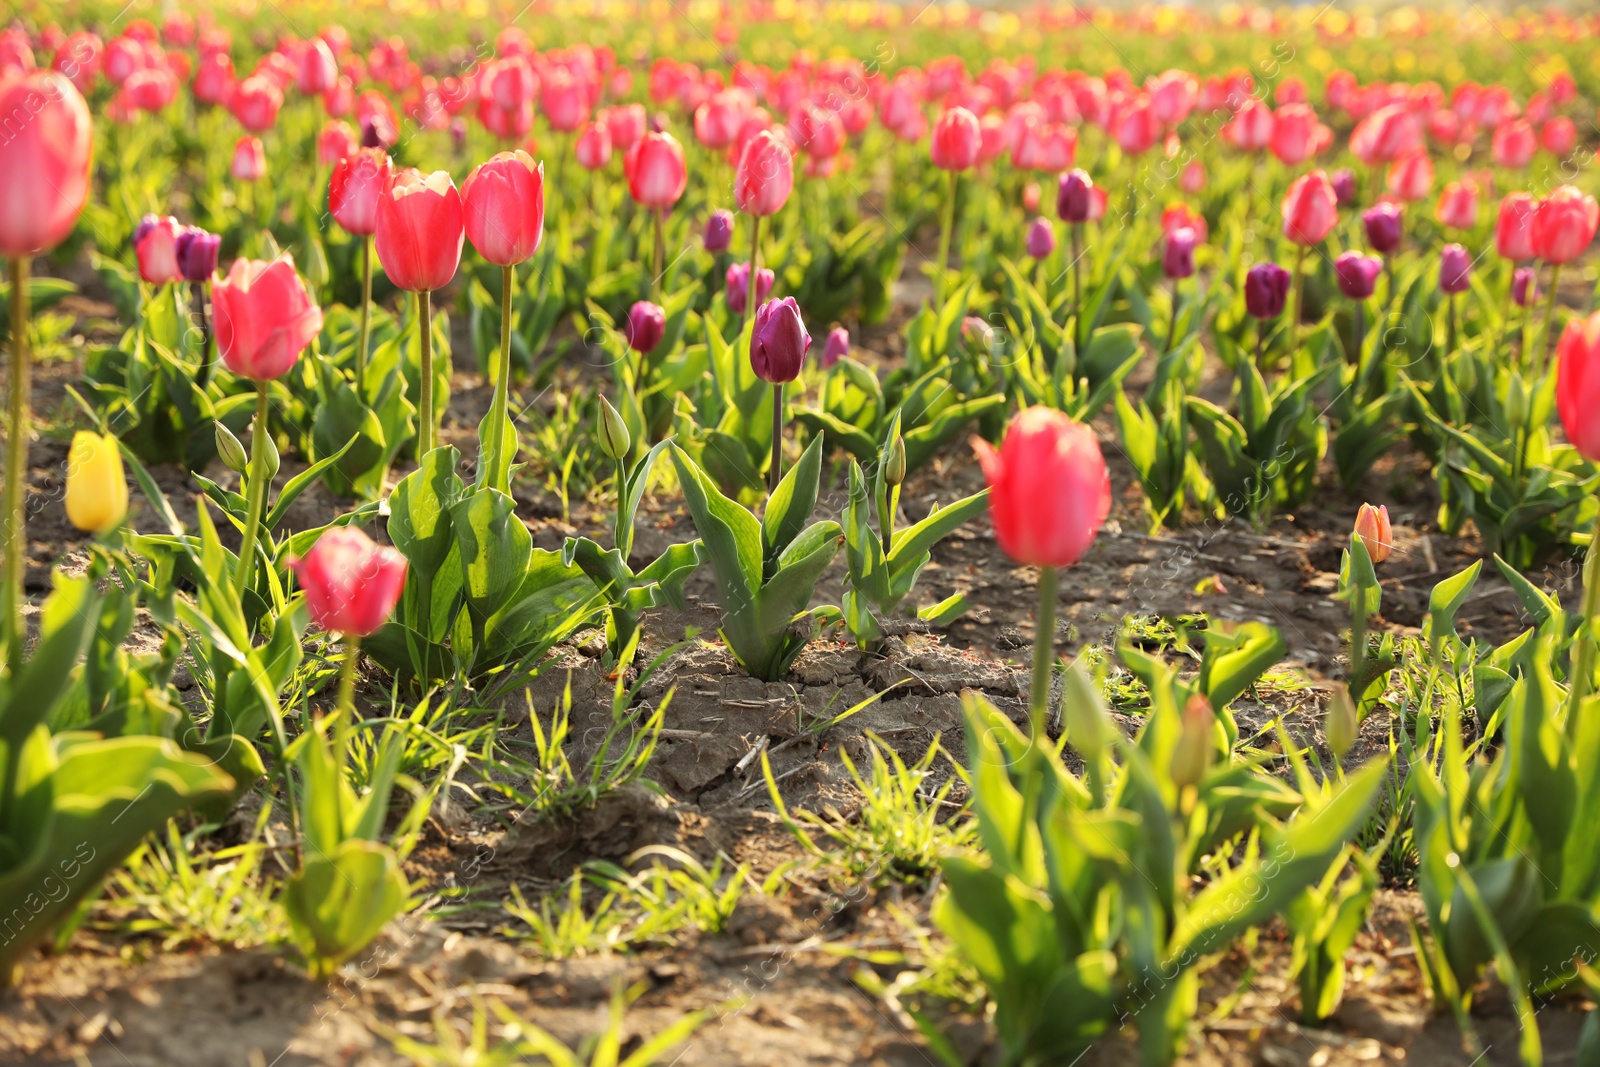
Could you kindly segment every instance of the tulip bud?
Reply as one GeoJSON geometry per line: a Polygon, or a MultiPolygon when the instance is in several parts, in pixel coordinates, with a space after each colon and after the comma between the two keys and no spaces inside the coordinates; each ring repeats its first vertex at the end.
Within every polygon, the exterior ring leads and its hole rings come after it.
{"type": "Polygon", "coordinates": [[[1319,170],[1297,178],[1291,185],[1281,205],[1283,220],[1283,235],[1296,243],[1306,246],[1318,244],[1326,237],[1337,221],[1337,198],[1325,174],[1319,170]]]}
{"type": "Polygon", "coordinates": [[[620,460],[627,456],[631,448],[631,436],[623,418],[611,403],[602,394],[600,398],[601,410],[597,423],[597,428],[602,451],[613,460],[620,460]]]}
{"type": "Polygon", "coordinates": [[[91,121],[88,106],[71,81],[55,72],[17,71],[0,76],[0,115],[4,115],[4,166],[0,166],[0,248],[0,257],[24,257],[52,248],[69,235],[88,197],[91,159],[91,121]]]}
{"type": "Polygon", "coordinates": [[[1034,220],[1029,229],[1026,240],[1027,255],[1036,260],[1046,259],[1056,248],[1055,233],[1048,220],[1041,217],[1034,220]]]}
{"type": "Polygon", "coordinates": [[[1184,709],[1181,731],[1172,755],[1169,770],[1172,781],[1181,789],[1190,786],[1199,786],[1213,757],[1213,729],[1216,717],[1206,695],[1196,693],[1189,697],[1184,709]]]}
{"type": "Polygon", "coordinates": [[[1358,187],[1354,173],[1348,168],[1342,168],[1333,172],[1329,177],[1330,183],[1334,191],[1338,206],[1344,207],[1354,203],[1358,196],[1358,187]]]}
{"type": "Polygon", "coordinates": [[[179,267],[177,247],[182,228],[174,218],[169,216],[141,222],[135,248],[141,278],[151,285],[162,285],[182,279],[182,273],[179,267]]]}
{"type": "Polygon", "coordinates": [[[1391,554],[1393,542],[1392,528],[1386,506],[1382,505],[1375,507],[1369,503],[1364,503],[1358,511],[1354,531],[1361,539],[1373,564],[1384,562],[1391,554]]]}
{"type": "Polygon", "coordinates": [[[820,366],[825,370],[831,368],[850,353],[850,339],[848,331],[841,327],[834,327],[826,337],[824,349],[820,361],[820,366]]]}
{"type": "Polygon", "coordinates": [[[1329,748],[1335,758],[1342,759],[1354,743],[1359,726],[1356,707],[1346,687],[1341,685],[1336,688],[1328,706],[1324,727],[1324,734],[1329,748]]]}
{"type": "Polygon", "coordinates": [[[479,254],[491,264],[503,267],[522,263],[533,256],[542,242],[545,210],[544,165],[536,162],[524,151],[500,153],[474,168],[463,184],[460,194],[465,234],[479,254]]]}
{"type": "Polygon", "coordinates": [[[80,430],[74,436],[69,450],[65,502],[68,518],[78,529],[102,535],[118,526],[126,516],[129,497],[121,456],[116,438],[110,434],[102,435],[80,430]]]}
{"type": "Polygon", "coordinates": [[[216,448],[219,456],[226,466],[237,473],[243,474],[248,466],[248,456],[242,444],[222,421],[218,420],[213,423],[216,448]]]}
{"type": "Polygon", "coordinates": [[[794,381],[799,375],[811,339],[804,326],[798,305],[792,296],[766,302],[756,310],[750,346],[751,367],[758,377],[770,383],[781,384],[794,381]]]}
{"type": "Polygon", "coordinates": [[[1244,290],[1247,314],[1259,319],[1272,319],[1281,315],[1285,307],[1292,279],[1289,271],[1275,263],[1258,263],[1250,268],[1246,276],[1244,290]]]}
{"type": "Polygon", "coordinates": [[[1110,479],[1094,432],[1061,412],[1036,406],[1024,410],[1012,421],[998,450],[979,437],[970,439],[991,490],[989,508],[997,540],[1004,551],[1020,563],[1042,566],[1070,566],[1088,550],[1111,508],[1110,479]]]}
{"type": "Polygon", "coordinates": [[[179,269],[186,280],[195,283],[202,283],[210,280],[216,270],[222,237],[193,226],[184,229],[177,239],[176,253],[179,269]]]}
{"type": "Polygon", "coordinates": [[[971,168],[977,163],[982,145],[982,134],[980,122],[970,110],[958,106],[947,109],[934,124],[930,142],[930,158],[934,165],[943,170],[960,172],[971,168]]]}
{"type": "Polygon", "coordinates": [[[403,591],[407,561],[395,548],[375,544],[364,532],[353,526],[335,526],[325,531],[303,558],[289,562],[305,592],[307,606],[314,621],[324,629],[353,637],[365,637],[377,631],[387,620],[403,591]]]}
{"type": "Polygon", "coordinates": [[[1101,696],[1093,682],[1077,662],[1069,665],[1063,676],[1062,695],[1062,709],[1067,741],[1090,763],[1098,762],[1117,737],[1117,727],[1108,715],[1101,696]]]}
{"type": "Polygon", "coordinates": [[[885,484],[891,487],[898,486],[905,480],[907,462],[905,445],[903,437],[897,433],[888,454],[884,469],[884,478],[885,484]]]}
{"type": "Polygon", "coordinates": [[[1376,279],[1382,270],[1382,260],[1352,250],[1343,253],[1335,259],[1335,272],[1340,289],[1349,299],[1364,300],[1371,296],[1375,287],[1376,279]]]}
{"type": "MultiPolygon", "coordinates": [[[[748,288],[750,267],[748,263],[736,263],[729,266],[726,273],[725,297],[729,311],[738,315],[745,314],[748,298],[748,288]]],[[[767,300],[775,281],[775,273],[767,268],[760,268],[757,273],[755,298],[758,306],[767,300]]]]}
{"type": "Polygon", "coordinates": [[[1402,210],[1399,206],[1390,202],[1385,202],[1365,211],[1362,216],[1368,242],[1373,249],[1384,256],[1399,249],[1403,234],[1402,210]]]}
{"type": "Polygon", "coordinates": [[[256,181],[265,174],[266,164],[263,144],[259,138],[246,134],[236,144],[230,167],[230,173],[233,178],[240,181],[256,181]]]}
{"type": "Polygon", "coordinates": [[[1470,253],[1460,244],[1452,243],[1441,248],[1439,283],[1442,291],[1450,295],[1470,289],[1471,279],[1472,261],[1470,253]]]}
{"type": "Polygon", "coordinates": [[[630,310],[626,328],[626,335],[630,348],[645,355],[652,352],[660,343],[664,334],[666,317],[664,308],[648,301],[639,301],[634,304],[630,310]]]}
{"type": "Polygon", "coordinates": [[[1166,234],[1163,242],[1162,259],[1163,270],[1166,277],[1173,280],[1190,277],[1195,273],[1194,249],[1198,241],[1198,236],[1192,228],[1185,226],[1174,229],[1166,234]]]}
{"type": "Polygon", "coordinates": [[[1519,267],[1514,271],[1512,286],[1512,296],[1514,301],[1518,306],[1526,308],[1535,304],[1538,298],[1538,290],[1537,273],[1533,267],[1519,267]]]}
{"type": "Polygon", "coordinates": [[[731,243],[734,226],[734,218],[731,212],[725,209],[718,209],[709,216],[705,225],[703,240],[704,247],[707,252],[717,254],[727,250],[731,243]]]}
{"type": "Polygon", "coordinates": [[[1507,419],[1512,429],[1519,429],[1526,424],[1529,408],[1529,396],[1525,381],[1517,370],[1512,370],[1508,384],[1506,402],[1507,419]]]}
{"type": "Polygon", "coordinates": [[[1066,222],[1076,224],[1088,221],[1091,213],[1091,202],[1094,185],[1089,175],[1081,169],[1074,169],[1061,177],[1058,187],[1057,206],[1059,216],[1066,222]]]}
{"type": "Polygon", "coordinates": [[[739,157],[735,177],[734,194],[735,204],[740,210],[758,217],[770,216],[781,210],[793,190],[794,178],[793,156],[784,138],[770,130],[761,130],[744,145],[739,157]]]}
{"type": "Polygon", "coordinates": [[[1577,258],[1592,242],[1600,223],[1600,210],[1595,199],[1568,185],[1562,185],[1537,205],[1532,221],[1532,243],[1535,254],[1547,263],[1564,264],[1577,258]]]}
{"type": "Polygon", "coordinates": [[[282,377],[321,330],[324,317],[294,269],[292,258],[286,254],[271,262],[236,259],[226,277],[217,279],[212,287],[217,347],[223,362],[233,373],[259,382],[282,377]]]}

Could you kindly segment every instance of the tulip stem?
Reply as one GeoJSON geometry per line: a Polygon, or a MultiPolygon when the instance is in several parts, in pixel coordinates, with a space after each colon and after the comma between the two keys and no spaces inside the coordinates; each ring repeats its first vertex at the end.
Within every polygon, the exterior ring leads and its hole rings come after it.
{"type": "Polygon", "coordinates": [[[616,508],[614,538],[614,544],[625,564],[630,553],[633,532],[631,523],[625,521],[625,510],[627,494],[627,484],[628,466],[626,458],[618,458],[615,462],[616,498],[616,508]]]}
{"type": "Polygon", "coordinates": [[[1075,358],[1081,358],[1083,309],[1081,298],[1082,270],[1082,223],[1074,223],[1071,228],[1072,236],[1072,272],[1074,319],[1074,348],[1075,358]]]}
{"type": "Polygon", "coordinates": [[[652,298],[655,302],[660,303],[663,281],[665,249],[664,228],[664,209],[658,209],[653,212],[654,220],[654,270],[651,288],[652,298]]]}
{"type": "Polygon", "coordinates": [[[1306,244],[1300,244],[1295,269],[1295,306],[1291,337],[1290,358],[1292,362],[1298,350],[1304,311],[1304,294],[1305,288],[1304,267],[1307,250],[1306,244]]]}
{"type": "Polygon", "coordinates": [[[1447,300],[1447,336],[1446,355],[1454,353],[1456,346],[1457,327],[1456,316],[1456,293],[1450,293],[1447,300]]]}
{"type": "Polygon", "coordinates": [[[1053,566],[1042,566],[1038,585],[1039,597],[1033,660],[1032,679],[1029,707],[1032,737],[1038,740],[1046,736],[1048,706],[1054,653],[1055,618],[1058,589],[1058,569],[1053,566]]]}
{"type": "Polygon", "coordinates": [[[1163,354],[1170,353],[1174,343],[1179,304],[1178,279],[1172,279],[1171,288],[1169,323],[1163,354]]]}
{"type": "Polygon", "coordinates": [[[1558,263],[1553,265],[1549,292],[1546,303],[1545,330],[1537,373],[1533,376],[1532,383],[1535,390],[1544,376],[1545,369],[1548,364],[1555,331],[1555,310],[1558,286],[1562,265],[1558,263]]]}
{"type": "Polygon", "coordinates": [[[364,398],[364,383],[370,335],[372,275],[372,236],[363,237],[363,297],[360,324],[359,342],[356,355],[355,382],[358,394],[364,398]]]}
{"type": "Polygon", "coordinates": [[[248,467],[247,508],[236,572],[236,592],[240,596],[253,585],[253,569],[256,541],[264,507],[268,480],[267,465],[267,450],[269,442],[269,384],[264,381],[257,381],[257,413],[252,433],[250,462],[248,467]]]}
{"type": "Polygon", "coordinates": [[[28,287],[29,259],[20,255],[11,259],[11,372],[4,510],[5,564],[6,613],[4,625],[7,641],[6,651],[13,681],[21,667],[23,638],[22,606],[26,535],[25,500],[29,425],[30,371],[28,344],[28,287]]]}
{"type": "Polygon", "coordinates": [[[942,223],[935,279],[936,311],[942,310],[946,297],[946,279],[953,233],[956,221],[956,204],[959,181],[959,172],[952,169],[949,173],[949,190],[942,223]]]}
{"type": "Polygon", "coordinates": [[[488,443],[479,462],[488,464],[483,483],[490,488],[509,492],[508,462],[504,454],[507,445],[505,430],[508,414],[508,396],[511,361],[510,347],[514,266],[502,267],[501,346],[489,417],[490,423],[488,443]]]}
{"type": "Polygon", "coordinates": [[[1570,692],[1569,719],[1576,719],[1583,700],[1588,696],[1592,681],[1595,647],[1594,630],[1596,619],[1600,614],[1600,529],[1597,529],[1586,553],[1583,573],[1584,579],[1584,594],[1582,604],[1582,623],[1578,631],[1574,653],[1570,692]]]}
{"type": "Polygon", "coordinates": [[[417,293],[417,327],[419,332],[421,377],[418,446],[417,458],[419,462],[436,446],[436,432],[433,393],[434,389],[431,332],[431,293],[424,290],[417,293]]]}
{"type": "Polygon", "coordinates": [[[756,308],[757,278],[759,266],[761,216],[752,214],[752,235],[751,252],[747,282],[747,290],[744,317],[747,320],[754,315],[756,308]]]}
{"type": "Polygon", "coordinates": [[[201,334],[200,353],[200,366],[196,376],[196,383],[202,390],[206,386],[212,368],[211,349],[212,336],[206,306],[206,290],[203,282],[193,282],[192,287],[193,301],[199,317],[201,334]]]}
{"type": "Polygon", "coordinates": [[[773,383],[773,404],[772,449],[768,481],[769,492],[775,490],[781,478],[783,434],[784,423],[783,418],[783,405],[784,383],[773,383]]]}

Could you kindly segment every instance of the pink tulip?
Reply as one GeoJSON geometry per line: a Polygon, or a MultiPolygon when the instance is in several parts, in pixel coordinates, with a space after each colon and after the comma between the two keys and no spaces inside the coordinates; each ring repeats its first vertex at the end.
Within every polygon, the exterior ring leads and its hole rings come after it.
{"type": "Polygon", "coordinates": [[[990,511],[997,540],[1004,551],[1017,562],[1039,566],[1070,566],[1088,550],[1111,508],[1110,479],[1094,433],[1057,410],[1034,406],[1019,413],[1009,426],[999,451],[977,436],[971,440],[991,490],[990,511]]]}
{"type": "Polygon", "coordinates": [[[447,171],[436,171],[426,175],[408,167],[395,174],[384,194],[378,198],[375,248],[386,275],[397,287],[414,292],[431,292],[443,288],[453,278],[459,265],[465,236],[462,199],[447,171]]]}
{"type": "Polygon", "coordinates": [[[323,316],[295,270],[292,258],[286,253],[273,261],[235,260],[227,276],[212,283],[217,345],[224,364],[236,375],[258,381],[275,380],[289,370],[322,327],[323,316]]]}
{"type": "Polygon", "coordinates": [[[682,197],[687,185],[687,173],[682,145],[669,133],[650,132],[644,135],[625,153],[624,168],[631,196],[641,206],[654,210],[670,208],[682,197]]]}
{"type": "Polygon", "coordinates": [[[289,563],[306,593],[306,602],[313,620],[325,630],[356,638],[368,636],[381,628],[392,613],[404,589],[407,561],[396,548],[376,545],[364,532],[354,526],[336,526],[325,531],[304,557],[289,563]]]}
{"type": "Polygon", "coordinates": [[[239,139],[235,146],[230,168],[230,174],[235,180],[253,182],[262,177],[266,171],[266,163],[263,144],[259,138],[247,134],[239,139]]]}
{"type": "Polygon", "coordinates": [[[467,237],[483,258],[494,265],[509,266],[524,262],[535,254],[542,241],[545,204],[543,164],[536,164],[526,152],[518,150],[498,154],[474,169],[463,184],[461,193],[467,237]]]}
{"type": "Polygon", "coordinates": [[[0,80],[0,115],[26,117],[15,125],[7,118],[0,162],[0,255],[13,258],[33,255],[54,247],[69,235],[86,201],[89,192],[91,125],[88,107],[70,80],[59,73],[36,71],[0,80]]]}

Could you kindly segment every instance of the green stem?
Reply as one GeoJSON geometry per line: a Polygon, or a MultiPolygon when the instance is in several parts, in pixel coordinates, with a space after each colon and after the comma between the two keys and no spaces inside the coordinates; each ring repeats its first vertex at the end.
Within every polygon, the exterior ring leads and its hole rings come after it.
{"type": "Polygon", "coordinates": [[[23,597],[26,533],[25,501],[29,429],[30,367],[28,344],[28,278],[30,262],[26,256],[17,256],[11,260],[11,358],[10,398],[3,514],[5,550],[4,554],[6,611],[4,629],[7,636],[6,651],[13,681],[21,667],[23,638],[21,609],[23,597]]]}
{"type": "Polygon", "coordinates": [[[1584,593],[1582,605],[1582,624],[1578,631],[1573,660],[1573,671],[1570,683],[1571,696],[1569,720],[1577,715],[1583,701],[1588,695],[1592,681],[1595,651],[1594,628],[1600,612],[1600,528],[1587,549],[1584,566],[1584,593]]]}
{"type": "Polygon", "coordinates": [[[630,552],[633,532],[631,522],[626,521],[625,513],[625,505],[627,482],[627,466],[625,458],[618,458],[616,462],[616,514],[614,534],[614,543],[625,564],[630,552]]]}
{"type": "Polygon", "coordinates": [[[663,280],[665,250],[664,229],[664,210],[659,209],[654,212],[654,268],[651,292],[653,301],[660,303],[663,280]]]}
{"type": "Polygon", "coordinates": [[[753,215],[752,220],[752,228],[751,251],[747,284],[747,296],[744,317],[747,322],[754,314],[756,309],[757,275],[759,263],[761,215],[753,215]]]}
{"type": "Polygon", "coordinates": [[[936,301],[936,310],[942,309],[946,296],[946,279],[953,233],[956,219],[956,203],[959,179],[959,172],[952,169],[949,173],[949,191],[942,222],[938,256],[936,263],[935,293],[936,301]]]}
{"type": "Polygon", "coordinates": [[[1553,265],[1549,292],[1547,296],[1545,322],[1545,333],[1537,371],[1532,378],[1533,387],[1537,389],[1539,383],[1544,377],[1545,369],[1548,364],[1555,333],[1555,309],[1558,286],[1562,265],[1558,263],[1553,265]]]}
{"type": "Polygon", "coordinates": [[[1039,582],[1039,602],[1034,649],[1032,681],[1029,706],[1032,734],[1036,740],[1046,736],[1047,717],[1054,652],[1055,613],[1058,588],[1058,570],[1053,566],[1041,567],[1039,582]]]}
{"type": "Polygon", "coordinates": [[[1163,354],[1171,352],[1175,337],[1176,323],[1179,305],[1178,280],[1173,278],[1171,285],[1171,293],[1169,323],[1166,339],[1163,349],[1163,354]]]}
{"type": "Polygon", "coordinates": [[[1446,354],[1453,354],[1455,350],[1457,332],[1456,325],[1456,294],[1452,293],[1447,296],[1447,339],[1446,354]]]}
{"type": "Polygon", "coordinates": [[[511,368],[511,351],[510,347],[514,267],[505,265],[502,269],[501,346],[490,412],[490,438],[487,449],[488,473],[484,485],[505,492],[509,492],[509,476],[501,474],[509,468],[504,454],[506,446],[505,427],[508,415],[508,393],[511,368]]]}
{"type": "Polygon", "coordinates": [[[1295,271],[1295,306],[1291,337],[1290,360],[1295,358],[1300,341],[1304,307],[1304,264],[1308,246],[1301,244],[1298,252],[1295,271]]]}
{"type": "Polygon", "coordinates": [[[421,291],[417,294],[417,326],[420,336],[420,362],[421,372],[418,451],[418,462],[436,447],[437,429],[435,422],[433,394],[434,388],[431,336],[431,294],[427,291],[421,291]]]}
{"type": "Polygon", "coordinates": [[[879,496],[877,503],[878,507],[882,549],[886,558],[892,552],[894,529],[893,525],[894,516],[898,508],[898,498],[900,494],[900,486],[896,485],[884,490],[879,496]]]}
{"type": "MultiPolygon", "coordinates": [[[[350,741],[353,732],[355,720],[354,694],[360,643],[359,635],[344,634],[345,656],[341,669],[334,723],[333,753],[336,768],[335,783],[343,783],[350,741]]],[[[341,833],[345,832],[346,825],[343,808],[342,788],[334,788],[333,798],[337,823],[341,833]]]]}
{"type": "Polygon", "coordinates": [[[772,451],[768,477],[769,492],[776,489],[781,477],[783,433],[784,426],[783,417],[783,403],[784,383],[773,383],[772,451]]]}
{"type": "Polygon", "coordinates": [[[363,237],[363,298],[360,325],[360,335],[356,358],[356,386],[358,395],[364,396],[364,382],[370,334],[372,274],[372,236],[363,237]]]}
{"type": "Polygon", "coordinates": [[[1075,358],[1080,358],[1083,310],[1081,298],[1081,281],[1083,272],[1081,247],[1083,223],[1073,223],[1072,228],[1072,260],[1074,323],[1074,346],[1075,358]]]}
{"type": "Polygon", "coordinates": [[[269,443],[269,384],[264,381],[257,381],[257,411],[251,439],[251,453],[248,471],[247,500],[247,511],[236,572],[236,593],[242,597],[245,591],[253,587],[253,570],[256,542],[264,508],[269,476],[266,468],[269,443]]]}

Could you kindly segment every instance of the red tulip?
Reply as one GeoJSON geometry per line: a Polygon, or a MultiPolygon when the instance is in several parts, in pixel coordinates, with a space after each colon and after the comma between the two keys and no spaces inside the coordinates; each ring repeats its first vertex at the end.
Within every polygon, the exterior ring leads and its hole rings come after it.
{"type": "Polygon", "coordinates": [[[322,95],[335,85],[339,76],[339,69],[332,51],[326,42],[318,38],[306,43],[300,55],[297,77],[297,86],[300,92],[307,95],[322,95]]]}
{"type": "Polygon", "coordinates": [[[1002,549],[1017,562],[1039,566],[1069,566],[1088,550],[1110,510],[1111,492],[1107,468],[1093,432],[1055,409],[1032,407],[1020,412],[1008,428],[999,451],[977,436],[971,440],[991,490],[989,505],[996,537],[1002,549]]]}
{"type": "Polygon", "coordinates": [[[1169,70],[1148,80],[1146,88],[1149,95],[1151,111],[1157,122],[1166,127],[1176,126],[1186,118],[1194,108],[1199,94],[1199,83],[1193,74],[1177,70],[1169,70]]]}
{"type": "Polygon", "coordinates": [[[1513,169],[1522,169],[1527,167],[1537,149],[1537,139],[1533,129],[1524,119],[1513,119],[1495,126],[1491,146],[1492,157],[1496,165],[1513,169]]]}
{"type": "Polygon", "coordinates": [[[745,146],[739,158],[734,187],[735,204],[738,209],[757,216],[770,216],[783,208],[794,187],[793,158],[787,145],[769,129],[757,133],[745,146]]]}
{"type": "Polygon", "coordinates": [[[1464,181],[1451,181],[1445,186],[1436,205],[1436,218],[1446,227],[1465,230],[1473,228],[1477,224],[1479,193],[1476,183],[1469,179],[1464,181]]]}
{"type": "Polygon", "coordinates": [[[1204,189],[1207,181],[1207,174],[1204,164],[1198,159],[1191,159],[1185,166],[1180,175],[1179,184],[1183,192],[1192,195],[1198,193],[1204,189]]]}
{"type": "Polygon", "coordinates": [[[1532,235],[1533,220],[1538,202],[1527,192],[1512,192],[1501,201],[1497,218],[1495,235],[1497,251],[1502,257],[1515,261],[1533,258],[1535,254],[1532,235]]]}
{"type": "Polygon", "coordinates": [[[1556,388],[1557,409],[1568,439],[1590,462],[1600,462],[1600,311],[1585,318],[1569,321],[1562,334],[1557,349],[1558,366],[1556,388]]]}
{"type": "Polygon", "coordinates": [[[1233,117],[1223,129],[1224,138],[1239,149],[1253,152],[1266,148],[1271,144],[1277,120],[1272,110],[1256,98],[1246,98],[1235,112],[1233,117]]]}
{"type": "Polygon", "coordinates": [[[1559,157],[1565,157],[1571,154],[1576,146],[1578,134],[1573,120],[1565,116],[1555,116],[1545,123],[1540,133],[1540,143],[1545,150],[1559,157]]]}
{"type": "Polygon", "coordinates": [[[101,67],[104,49],[100,38],[91,32],[79,31],[67,37],[56,51],[52,61],[52,69],[66,77],[81,91],[86,91],[92,87],[101,67]]]}
{"type": "Polygon", "coordinates": [[[575,155],[581,165],[590,171],[606,167],[612,157],[613,145],[607,126],[603,120],[598,118],[582,126],[575,143],[575,155]]]}
{"type": "Polygon", "coordinates": [[[71,232],[89,192],[91,122],[87,104],[65,76],[54,72],[34,71],[0,80],[0,115],[9,116],[4,121],[3,155],[0,159],[0,255],[11,257],[29,256],[56,246],[71,232]],[[22,121],[13,122],[10,116],[24,116],[22,121]]]}
{"type": "Polygon", "coordinates": [[[682,197],[687,185],[687,174],[682,145],[669,133],[651,132],[643,135],[627,152],[623,163],[632,198],[641,206],[654,210],[670,208],[682,197]]]}
{"type": "Polygon", "coordinates": [[[240,181],[256,181],[264,175],[266,170],[266,163],[263,144],[259,138],[246,134],[240,138],[236,144],[229,172],[233,178],[240,181]]]}
{"type": "Polygon", "coordinates": [[[1361,121],[1351,135],[1350,143],[1351,151],[1368,166],[1393,161],[1408,153],[1416,151],[1421,146],[1422,134],[1420,121],[1413,112],[1399,105],[1388,105],[1377,109],[1361,121]]]}
{"type": "Polygon", "coordinates": [[[644,107],[640,104],[634,103],[611,108],[606,111],[606,126],[611,139],[613,150],[625,152],[644,136],[647,124],[647,117],[644,107]]]}
{"type": "Polygon", "coordinates": [[[335,526],[325,531],[303,558],[289,562],[306,593],[306,602],[313,620],[324,630],[341,633],[349,637],[365,637],[379,630],[392,614],[404,588],[407,560],[396,548],[378,545],[356,526],[335,526]]]}
{"type": "Polygon", "coordinates": [[[169,216],[151,220],[149,227],[141,226],[142,234],[136,234],[135,249],[140,275],[145,282],[154,285],[161,285],[181,280],[183,275],[178,262],[177,249],[178,239],[183,227],[175,219],[169,216]]]}
{"type": "Polygon", "coordinates": [[[225,365],[235,374],[258,382],[279,378],[293,366],[302,351],[321,330],[323,317],[295,270],[292,258],[286,253],[273,261],[235,260],[227,277],[215,280],[212,287],[218,350],[225,365]]]}
{"type": "Polygon", "coordinates": [[[436,171],[426,176],[411,167],[397,172],[378,201],[374,246],[387,276],[397,287],[414,292],[431,292],[443,288],[456,275],[464,242],[464,213],[462,199],[447,171],[436,171]]]}
{"type": "Polygon", "coordinates": [[[326,124],[318,135],[318,162],[323,165],[335,165],[342,160],[354,155],[359,150],[359,143],[354,132],[346,122],[334,120],[326,124]]]}
{"type": "Polygon", "coordinates": [[[1293,182],[1282,203],[1283,233],[1294,242],[1304,245],[1317,245],[1327,236],[1337,222],[1337,197],[1323,170],[1317,170],[1298,178],[1293,182]]]}
{"type": "Polygon", "coordinates": [[[567,71],[557,68],[546,75],[541,88],[541,108],[552,128],[566,133],[575,130],[587,120],[590,108],[589,100],[585,85],[571,76],[567,71]]]}
{"type": "Polygon", "coordinates": [[[354,236],[369,236],[376,232],[379,201],[387,189],[394,170],[391,158],[380,148],[363,148],[344,158],[335,166],[330,178],[328,200],[330,212],[341,227],[354,236]]]}
{"type": "Polygon", "coordinates": [[[755,103],[744,90],[730,89],[715,94],[695,110],[693,120],[695,136],[705,146],[714,150],[726,149],[735,142],[746,114],[755,103]]]}
{"type": "Polygon", "coordinates": [[[1532,239],[1534,254],[1548,263],[1563,264],[1573,261],[1590,245],[1600,224],[1600,210],[1594,198],[1586,195],[1570,185],[1563,185],[1538,204],[1533,218],[1532,239]]]}
{"type": "Polygon", "coordinates": [[[1386,184],[1391,193],[1404,202],[1415,202],[1427,197],[1434,175],[1434,168],[1430,157],[1424,152],[1418,151],[1397,160],[1391,165],[1387,175],[1386,184]]]}
{"type": "Polygon", "coordinates": [[[1148,97],[1142,93],[1117,109],[1111,118],[1108,129],[1122,151],[1130,155],[1139,155],[1151,148],[1161,133],[1161,129],[1148,97]]]}
{"type": "Polygon", "coordinates": [[[1315,112],[1306,104],[1286,104],[1278,109],[1274,116],[1270,146],[1275,156],[1287,166],[1296,167],[1312,157],[1317,150],[1319,123],[1315,112]]]}
{"type": "Polygon", "coordinates": [[[981,127],[976,115],[963,107],[954,107],[946,110],[934,124],[930,149],[930,158],[935,166],[948,171],[958,172],[969,169],[976,164],[982,145],[981,127]]]}
{"type": "Polygon", "coordinates": [[[845,130],[836,112],[803,101],[791,112],[788,127],[789,135],[799,150],[816,159],[831,159],[839,154],[845,143],[845,130]]]}
{"type": "Polygon", "coordinates": [[[537,163],[524,151],[499,153],[473,170],[463,184],[461,194],[467,236],[479,253],[490,263],[504,267],[524,262],[536,253],[542,240],[545,205],[543,165],[537,163]]]}
{"type": "Polygon", "coordinates": [[[229,101],[229,108],[236,119],[250,132],[259,133],[271,129],[275,123],[283,101],[282,92],[273,81],[261,74],[254,74],[244,79],[237,84],[229,101]]]}

